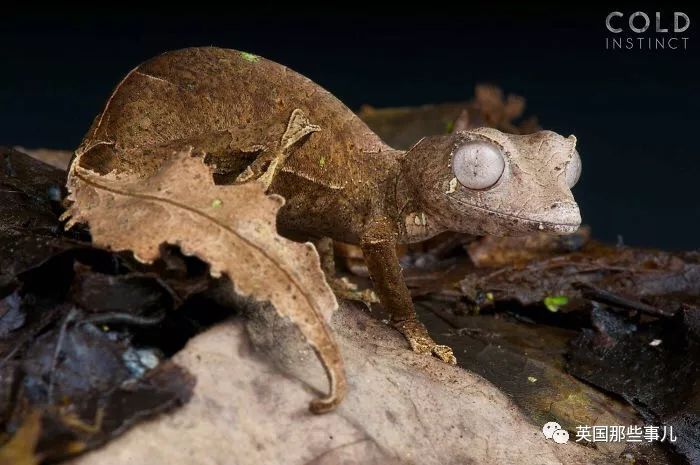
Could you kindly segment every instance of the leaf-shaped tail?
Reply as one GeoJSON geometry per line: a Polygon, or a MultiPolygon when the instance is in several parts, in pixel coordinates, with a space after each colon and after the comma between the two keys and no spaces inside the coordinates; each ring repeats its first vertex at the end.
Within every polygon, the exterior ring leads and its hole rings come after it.
{"type": "MultiPolygon", "coordinates": [[[[339,349],[331,336],[328,332],[326,337],[321,339],[325,339],[316,343],[311,343],[326,372],[329,382],[329,394],[325,397],[312,400],[309,407],[312,412],[318,414],[329,412],[334,409],[345,397],[347,390],[347,384],[344,372],[343,364],[339,349]],[[317,346],[318,343],[322,343],[317,346]]],[[[307,340],[311,341],[307,335],[307,340]]]]}
{"type": "Polygon", "coordinates": [[[238,295],[250,296],[259,301],[269,301],[278,313],[289,318],[299,329],[316,352],[326,371],[330,386],[328,396],[312,401],[309,408],[316,413],[328,412],[340,403],[347,390],[342,358],[328,323],[338,304],[323,275],[319,257],[312,245],[294,242],[279,235],[276,229],[276,214],[285,201],[277,195],[266,195],[261,182],[227,186],[216,186],[201,154],[196,156],[190,149],[177,152],[167,149],[157,154],[151,149],[148,156],[162,156],[164,160],[156,172],[144,178],[136,175],[111,173],[100,175],[79,165],[83,154],[78,153],[71,166],[68,179],[69,199],[72,203],[64,216],[69,219],[66,228],[78,221],[88,223],[95,244],[115,251],[130,250],[138,260],[149,264],[159,257],[161,245],[168,243],[179,246],[184,254],[196,256],[209,263],[212,276],[229,275],[238,295]]]}

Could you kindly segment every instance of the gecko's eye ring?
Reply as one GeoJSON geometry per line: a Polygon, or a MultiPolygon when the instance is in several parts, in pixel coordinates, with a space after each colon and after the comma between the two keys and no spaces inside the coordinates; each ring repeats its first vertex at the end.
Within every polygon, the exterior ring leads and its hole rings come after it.
{"type": "Polygon", "coordinates": [[[467,142],[458,148],[453,155],[452,165],[454,174],[460,184],[467,188],[475,190],[480,190],[487,189],[495,185],[501,177],[505,168],[505,160],[499,148],[492,144],[485,141],[476,140],[467,142]]]}
{"type": "Polygon", "coordinates": [[[573,188],[579,180],[582,168],[582,165],[580,157],[577,151],[575,149],[573,155],[566,167],[565,175],[566,183],[569,188],[573,188]]]}

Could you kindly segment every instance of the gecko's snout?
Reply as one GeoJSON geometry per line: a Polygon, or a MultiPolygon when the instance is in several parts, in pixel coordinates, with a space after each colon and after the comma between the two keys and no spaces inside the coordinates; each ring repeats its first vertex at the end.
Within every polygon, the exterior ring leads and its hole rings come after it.
{"type": "Polygon", "coordinates": [[[567,201],[561,202],[554,202],[547,208],[538,213],[531,216],[534,221],[538,223],[538,229],[559,234],[569,234],[575,232],[579,227],[581,223],[581,216],[579,208],[575,202],[567,201]]]}

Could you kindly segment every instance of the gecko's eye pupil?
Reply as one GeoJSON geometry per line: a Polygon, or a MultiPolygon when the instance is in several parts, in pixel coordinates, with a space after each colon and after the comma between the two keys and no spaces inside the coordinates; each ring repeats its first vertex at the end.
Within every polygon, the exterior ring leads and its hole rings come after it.
{"type": "Polygon", "coordinates": [[[477,141],[468,142],[459,147],[454,153],[452,166],[454,174],[460,184],[470,189],[479,190],[487,189],[495,185],[502,175],[505,167],[505,163],[504,158],[499,148],[492,144],[485,141],[477,141]]]}
{"type": "Polygon", "coordinates": [[[565,173],[567,186],[570,188],[573,188],[579,180],[582,166],[580,157],[577,151],[575,149],[572,158],[567,165],[565,173]]]}

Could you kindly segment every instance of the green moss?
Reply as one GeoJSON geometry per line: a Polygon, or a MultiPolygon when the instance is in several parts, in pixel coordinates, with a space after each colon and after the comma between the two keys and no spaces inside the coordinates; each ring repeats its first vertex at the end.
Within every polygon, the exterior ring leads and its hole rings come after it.
{"type": "Polygon", "coordinates": [[[253,63],[257,62],[260,58],[259,56],[246,52],[240,52],[242,58],[247,61],[253,63]]]}
{"type": "Polygon", "coordinates": [[[325,156],[321,156],[319,160],[319,165],[320,167],[324,167],[326,162],[325,156]]]}

